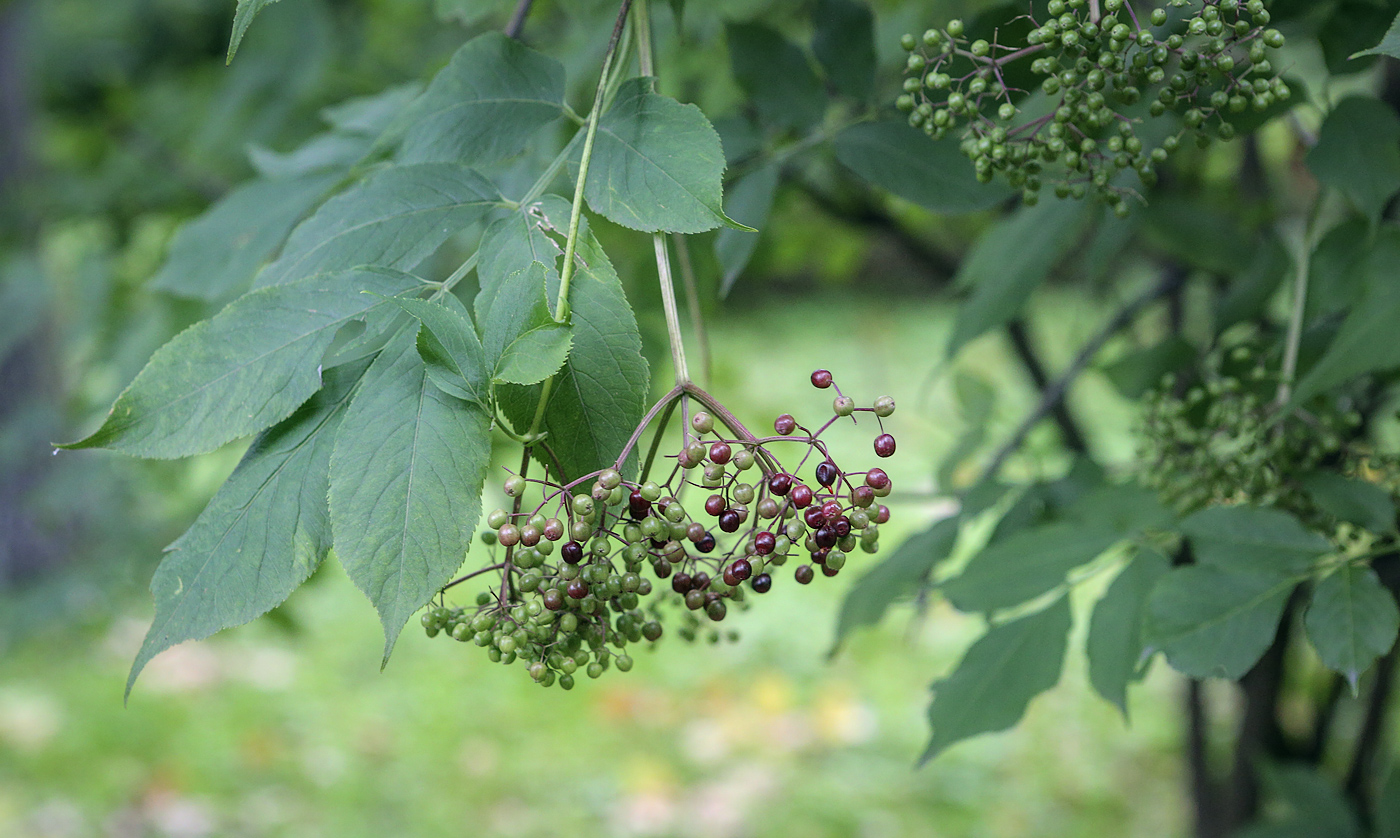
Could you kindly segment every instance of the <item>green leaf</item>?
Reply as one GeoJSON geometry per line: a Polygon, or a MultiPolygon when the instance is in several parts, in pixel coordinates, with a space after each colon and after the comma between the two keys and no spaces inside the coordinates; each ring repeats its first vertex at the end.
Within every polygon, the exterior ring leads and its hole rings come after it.
{"type": "Polygon", "coordinates": [[[1389,492],[1380,486],[1366,481],[1348,478],[1334,471],[1317,471],[1300,478],[1301,485],[1322,510],[1344,521],[1359,525],[1379,534],[1392,533],[1396,530],[1397,511],[1394,502],[1389,492]]]}
{"type": "Polygon", "coordinates": [[[366,365],[354,365],[328,371],[324,388],[284,421],[260,435],[193,525],[173,546],[150,583],[157,612],[133,664],[126,688],[127,695],[146,664],[159,653],[182,642],[205,638],[221,630],[246,623],[281,603],[317,569],[332,545],[327,506],[327,475],[333,440],[346,404],[366,365]]]}
{"type": "MultiPolygon", "coordinates": [[[[1329,231],[1315,247],[1309,262],[1309,281],[1306,305],[1305,322],[1312,322],[1332,314],[1348,310],[1360,300],[1365,291],[1366,271],[1362,269],[1371,246],[1372,232],[1370,223],[1360,216],[1352,215],[1329,231]]],[[[1382,228],[1379,238],[1384,239],[1393,236],[1392,228],[1382,228]]]]}
{"type": "Polygon", "coordinates": [[[1120,534],[1106,526],[1071,522],[1058,522],[1020,531],[990,545],[972,559],[962,573],[942,585],[942,591],[953,605],[963,612],[985,612],[1020,604],[1050,591],[1063,583],[1069,571],[1092,560],[1104,552],[1121,538],[1120,534]]]}
{"type": "Polygon", "coordinates": [[[417,278],[388,270],[363,269],[309,278],[300,282],[256,291],[239,298],[209,320],[195,324],[161,347],[116,401],[103,425],[92,435],[65,448],[103,447],[142,457],[176,458],[210,451],[234,439],[261,431],[285,418],[322,386],[320,364],[338,329],[383,303],[363,290],[387,297],[419,286],[417,278]]]}
{"type": "Polygon", "coordinates": [[[979,237],[968,255],[961,264],[955,282],[961,286],[973,288],[971,297],[959,307],[957,318],[947,349],[950,358],[972,339],[1010,320],[1019,311],[1035,288],[1047,278],[1050,272],[1079,241],[1092,218],[1089,207],[1082,202],[1048,201],[1032,207],[1024,207],[999,222],[979,237]]]}
{"type": "Polygon", "coordinates": [[[1315,587],[1304,621],[1308,637],[1323,664],[1346,677],[1355,696],[1359,676],[1379,657],[1390,650],[1400,629],[1400,612],[1393,596],[1382,584],[1373,570],[1365,565],[1347,564],[1324,579],[1315,587]]]}
{"type": "Polygon", "coordinates": [[[1152,245],[1183,265],[1236,276],[1249,268],[1253,248],[1239,246],[1242,241],[1249,241],[1251,237],[1241,224],[1244,213],[1222,205],[1222,201],[1203,201],[1166,193],[1153,198],[1143,210],[1142,236],[1152,245]]]}
{"type": "Polygon", "coordinates": [[[1041,612],[993,627],[969,648],[954,673],[934,685],[935,697],[927,714],[933,730],[931,739],[920,760],[924,764],[954,743],[978,734],[1009,729],[1021,719],[1031,699],[1056,685],[1060,676],[1072,617],[1068,599],[1063,597],[1041,612]]]}
{"type": "Polygon", "coordinates": [[[339,176],[364,158],[371,148],[372,142],[371,138],[337,132],[326,132],[310,139],[291,152],[279,153],[258,145],[249,146],[249,160],[260,176],[267,178],[288,178],[332,170],[339,176]]]}
{"type": "Polygon", "coordinates": [[[1375,801],[1374,810],[1375,830],[1372,838],[1400,838],[1400,772],[1392,767],[1375,801]]]}
{"type": "Polygon", "coordinates": [[[813,10],[813,52],[832,83],[841,92],[856,98],[868,97],[873,85],[876,62],[873,15],[866,4],[849,0],[818,0],[813,10]]]}
{"type": "Polygon", "coordinates": [[[921,132],[902,121],[857,123],[839,132],[833,142],[837,159],[862,179],[936,212],[955,214],[987,209],[1009,198],[1010,190],[998,184],[982,184],[977,181],[973,169],[954,142],[933,141],[921,132]]]}
{"type": "Polygon", "coordinates": [[[1128,684],[1142,676],[1144,663],[1143,615],[1148,597],[1154,585],[1170,568],[1170,560],[1154,550],[1143,550],[1121,571],[1094,607],[1085,647],[1091,684],[1100,695],[1118,708],[1126,720],[1128,716],[1126,697],[1128,684]]]}
{"type": "Polygon", "coordinates": [[[231,63],[243,38],[253,19],[263,8],[280,0],[238,0],[234,19],[232,32],[226,58],[226,63],[231,63]]]}
{"type": "Polygon", "coordinates": [[[1379,43],[1374,47],[1357,52],[1349,56],[1350,60],[1373,55],[1385,55],[1394,58],[1400,58],[1400,14],[1391,23],[1389,28],[1379,43]]]}
{"type": "Polygon", "coordinates": [[[296,223],[313,208],[340,177],[332,173],[322,173],[277,180],[254,180],[232,190],[212,205],[201,215],[184,224],[173,237],[167,259],[152,281],[152,287],[179,296],[213,301],[221,299],[246,286],[265,262],[274,255],[296,223]]]}
{"type": "Polygon", "coordinates": [[[586,203],[596,212],[625,227],[648,232],[698,233],[726,224],[736,226],[723,213],[721,191],[725,162],[718,134],[698,108],[652,92],[648,79],[633,79],[623,83],[612,106],[599,123],[585,190],[586,203]]]}
{"type": "Polygon", "coordinates": [[[320,116],[338,132],[372,138],[376,138],[388,128],[408,105],[417,98],[422,89],[421,83],[414,81],[390,87],[376,94],[351,98],[321,110],[320,116]]]}
{"type": "Polygon", "coordinates": [[[1314,31],[1328,73],[1338,76],[1366,71],[1375,65],[1376,57],[1369,55],[1359,55],[1375,44],[1376,34],[1384,31],[1392,24],[1396,6],[1389,0],[1342,0],[1331,8],[1331,12],[1314,31]]]}
{"type": "Polygon", "coordinates": [[[895,551],[858,580],[851,588],[842,603],[831,654],[835,654],[840,645],[849,634],[859,627],[878,624],[889,606],[898,600],[913,594],[926,583],[934,566],[948,557],[956,541],[960,527],[960,518],[955,516],[936,522],[926,530],[909,538],[895,551]]]}
{"type": "Polygon", "coordinates": [[[389,167],[326,202],[317,212],[294,229],[280,257],[259,274],[255,283],[259,288],[287,283],[313,274],[362,265],[370,265],[407,270],[418,264],[453,234],[477,220],[502,200],[492,184],[473,170],[447,163],[389,167]]]}
{"type": "Polygon", "coordinates": [[[1294,389],[1290,406],[1300,405],[1315,396],[1363,374],[1400,367],[1400,341],[1394,340],[1395,324],[1400,316],[1400,285],[1393,281],[1394,260],[1400,257],[1400,235],[1390,228],[1383,227],[1359,268],[1365,283],[1362,299],[1354,306],[1321,358],[1302,375],[1294,389]]]}
{"type": "Polygon", "coordinates": [[[1322,185],[1338,189],[1369,219],[1375,220],[1388,200],[1400,187],[1400,119],[1391,108],[1373,97],[1352,96],[1337,104],[1324,121],[1316,145],[1307,153],[1306,164],[1322,185]]]}
{"type": "Polygon", "coordinates": [[[565,76],[561,63],[497,32],[487,32],[465,43],[397,122],[404,132],[398,158],[403,163],[451,162],[477,166],[517,154],[536,131],[563,113],[565,76]]]}
{"type": "Polygon", "coordinates": [[[748,173],[736,181],[727,193],[726,204],[730,216],[741,223],[754,228],[754,232],[728,228],[720,230],[715,240],[714,249],[722,271],[720,295],[723,299],[727,295],[753,255],[760,238],[759,232],[766,224],[778,185],[781,166],[771,161],[748,173]]]}
{"type": "Polygon", "coordinates": [[[496,380],[512,384],[527,385],[538,383],[558,370],[568,355],[572,337],[571,328],[555,321],[550,309],[545,265],[535,262],[524,270],[513,272],[502,281],[493,283],[489,294],[484,291],[477,299],[477,316],[484,332],[483,345],[486,362],[493,370],[492,376],[496,380]]]}
{"type": "Polygon", "coordinates": [[[1193,514],[1181,522],[1180,531],[1189,538],[1198,563],[1231,572],[1280,577],[1287,577],[1307,572],[1317,558],[1331,551],[1332,547],[1327,538],[1308,530],[1291,514],[1277,509],[1240,506],[1212,507],[1193,514]]]}
{"type": "Polygon", "coordinates": [[[465,559],[480,512],[482,487],[490,459],[490,416],[478,406],[449,396],[431,384],[409,332],[387,346],[370,367],[343,420],[330,461],[330,515],[336,553],[352,580],[377,608],[386,635],[385,662],[405,622],[449,580],[465,559]]]}
{"type": "Polygon", "coordinates": [[[760,121],[776,127],[804,131],[819,123],[826,109],[826,98],[821,84],[803,51],[768,26],[757,23],[727,23],[725,28],[732,74],[738,85],[753,103],[760,121]]]}
{"type": "Polygon", "coordinates": [[[1237,680],[1256,663],[1273,641],[1282,612],[1299,578],[1225,572],[1217,567],[1198,565],[1175,568],[1160,578],[1148,599],[1144,633],[1148,648],[1164,652],[1171,665],[1184,674],[1195,678],[1220,677],[1237,680]]]}
{"type": "Polygon", "coordinates": [[[1358,838],[1362,833],[1352,806],[1331,781],[1314,766],[1264,763],[1261,767],[1263,785],[1270,803],[1265,809],[1261,820],[1234,834],[1239,838],[1358,838]]]}
{"type": "Polygon", "coordinates": [[[442,302],[405,298],[394,298],[390,300],[421,323],[416,345],[426,366],[429,381],[451,395],[489,410],[488,369],[482,345],[468,316],[454,296],[446,295],[442,302]]]}
{"type": "Polygon", "coordinates": [[[1195,349],[1180,336],[1171,335],[1155,345],[1138,349],[1128,353],[1103,367],[1102,371],[1120,394],[1126,398],[1137,399],[1159,386],[1166,375],[1181,369],[1196,357],[1195,349]]]}
{"type": "Polygon", "coordinates": [[[492,223],[483,234],[478,253],[477,273],[480,287],[474,306],[478,313],[495,292],[495,285],[516,272],[528,269],[535,262],[545,267],[549,289],[556,289],[559,279],[557,266],[563,251],[562,245],[566,237],[570,203],[556,195],[545,195],[534,207],[512,213],[492,223]]]}
{"type": "MultiPolygon", "coordinates": [[[[581,230],[577,254],[580,264],[572,280],[569,297],[574,340],[568,358],[554,383],[544,418],[549,444],[569,479],[611,466],[648,407],[649,373],[635,319],[612,264],[591,234],[581,230]]],[[[530,426],[541,388],[505,386],[497,394],[509,420],[522,432],[530,426]]],[[[548,215],[552,224],[568,217],[565,202],[556,202],[564,215],[548,215]]]]}
{"type": "Polygon", "coordinates": [[[1235,271],[1227,293],[1216,309],[1216,331],[1222,332],[1231,325],[1250,320],[1257,320],[1267,315],[1268,306],[1281,282],[1294,271],[1294,262],[1276,235],[1268,234],[1261,237],[1247,266],[1235,271]]]}

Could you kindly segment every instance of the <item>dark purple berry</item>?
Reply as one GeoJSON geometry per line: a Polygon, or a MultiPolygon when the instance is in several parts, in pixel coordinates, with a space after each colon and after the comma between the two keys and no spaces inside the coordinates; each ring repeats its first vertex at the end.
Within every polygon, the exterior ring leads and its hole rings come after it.
{"type": "Polygon", "coordinates": [[[821,486],[830,487],[837,479],[839,475],[839,471],[835,465],[828,460],[823,462],[816,467],[816,477],[821,486]]]}
{"type": "Polygon", "coordinates": [[[712,534],[706,533],[696,544],[696,549],[702,553],[710,553],[716,548],[716,540],[712,534]]]}
{"type": "Polygon", "coordinates": [[[833,380],[833,376],[828,370],[822,369],[818,369],[811,374],[811,382],[813,386],[819,389],[825,389],[831,387],[833,380]]]}
{"type": "Polygon", "coordinates": [[[755,551],[760,555],[767,555],[772,552],[776,545],[776,539],[772,532],[765,531],[758,533],[755,537],[755,551]]]}
{"type": "Polygon", "coordinates": [[[636,520],[641,520],[647,516],[651,509],[651,503],[638,490],[632,492],[629,497],[629,511],[632,517],[636,520]]]}
{"type": "Polygon", "coordinates": [[[566,589],[568,596],[574,599],[581,599],[587,596],[589,592],[589,585],[581,579],[574,579],[569,582],[566,589]]]}
{"type": "Polygon", "coordinates": [[[810,553],[810,557],[813,562],[819,565],[824,564],[830,551],[829,548],[824,547],[810,553]]]}
{"type": "Polygon", "coordinates": [[[770,575],[766,573],[762,573],[752,579],[751,586],[752,590],[760,594],[768,592],[771,588],[772,584],[772,579],[770,575]]]}
{"type": "Polygon", "coordinates": [[[729,445],[723,442],[715,442],[710,448],[709,455],[712,462],[721,465],[728,463],[732,457],[732,451],[729,445]]]}
{"type": "Polygon", "coordinates": [[[681,572],[671,577],[671,583],[673,590],[677,593],[684,593],[690,589],[691,585],[691,578],[689,574],[681,572]]]}
{"type": "Polygon", "coordinates": [[[728,509],[719,516],[719,526],[721,530],[727,533],[732,533],[738,530],[742,522],[739,512],[732,509],[728,509]]]}
{"type": "Polygon", "coordinates": [[[786,495],[793,485],[793,481],[791,476],[785,473],[778,473],[773,475],[769,478],[768,485],[771,492],[776,495],[781,496],[786,495]]]}
{"type": "Polygon", "coordinates": [[[691,583],[692,589],[704,591],[710,585],[711,579],[708,574],[702,571],[691,576],[691,583]]]}
{"type": "Polygon", "coordinates": [[[789,414],[783,414],[775,419],[774,426],[775,430],[779,435],[786,436],[792,434],[796,428],[796,420],[789,414]]]}
{"type": "Polygon", "coordinates": [[[563,545],[560,549],[560,557],[567,563],[573,565],[579,564],[583,560],[584,553],[582,545],[575,541],[570,540],[563,545]]]}
{"type": "Polygon", "coordinates": [[[839,539],[835,529],[829,525],[824,525],[815,532],[814,538],[818,546],[824,548],[829,548],[834,546],[839,539]]]}
{"type": "Polygon", "coordinates": [[[797,509],[801,509],[805,508],[813,501],[813,491],[803,483],[798,483],[792,486],[789,494],[789,498],[797,509]]]}
{"type": "Polygon", "coordinates": [[[890,434],[885,433],[878,436],[874,441],[874,450],[877,456],[883,458],[887,458],[893,455],[896,449],[896,445],[895,438],[890,434]]]}
{"type": "Polygon", "coordinates": [[[805,522],[809,528],[815,529],[821,527],[826,519],[821,507],[810,507],[803,513],[805,522]]]}
{"type": "Polygon", "coordinates": [[[866,485],[876,491],[881,490],[889,486],[891,482],[886,472],[882,469],[878,468],[873,468],[867,474],[865,480],[866,485]]]}
{"type": "Polygon", "coordinates": [[[740,582],[746,580],[752,576],[752,566],[748,560],[741,558],[734,561],[729,568],[740,582]]]}
{"type": "Polygon", "coordinates": [[[813,580],[815,573],[810,565],[799,565],[794,572],[794,577],[797,582],[804,585],[808,584],[813,580]]]}
{"type": "Polygon", "coordinates": [[[560,610],[564,604],[564,600],[563,596],[558,589],[551,588],[545,592],[542,598],[543,604],[548,610],[555,611],[560,610]]]}
{"type": "Polygon", "coordinates": [[[705,512],[713,517],[717,517],[725,510],[727,505],[725,500],[720,494],[714,494],[706,499],[704,506],[705,512]]]}
{"type": "Polygon", "coordinates": [[[834,577],[838,575],[839,569],[824,564],[822,567],[822,572],[825,577],[834,577]]]}
{"type": "Polygon", "coordinates": [[[838,537],[844,537],[850,534],[851,530],[851,526],[849,521],[844,515],[834,522],[833,527],[838,537]]]}

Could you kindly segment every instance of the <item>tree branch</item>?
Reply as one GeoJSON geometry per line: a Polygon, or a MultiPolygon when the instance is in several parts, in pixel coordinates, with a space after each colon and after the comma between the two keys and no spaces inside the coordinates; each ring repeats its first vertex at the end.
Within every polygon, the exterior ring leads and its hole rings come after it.
{"type": "MultiPolygon", "coordinates": [[[[1037,391],[1043,393],[1051,382],[1044,365],[1036,353],[1024,319],[1016,318],[1007,323],[1006,330],[1017,357],[1031,379],[1037,391]]],[[[1063,441],[1067,448],[1079,454],[1089,453],[1087,441],[1070,411],[1066,402],[1062,398],[1051,410],[1051,416],[1058,427],[1063,441]]]]}
{"type": "Polygon", "coordinates": [[[519,0],[515,9],[504,31],[505,36],[519,40],[526,20],[532,8],[533,0],[519,0]]]}
{"type": "Polygon", "coordinates": [[[1042,390],[1042,400],[1021,423],[1006,443],[997,452],[981,476],[981,482],[995,477],[1008,458],[1020,448],[1031,431],[1041,420],[1050,415],[1066,396],[1071,385],[1088,366],[1111,337],[1131,323],[1142,310],[1160,298],[1169,294],[1186,280],[1186,272],[1175,265],[1168,266],[1163,277],[1156,285],[1124,304],[1096,334],[1086,342],[1069,366],[1059,377],[1042,390]]]}

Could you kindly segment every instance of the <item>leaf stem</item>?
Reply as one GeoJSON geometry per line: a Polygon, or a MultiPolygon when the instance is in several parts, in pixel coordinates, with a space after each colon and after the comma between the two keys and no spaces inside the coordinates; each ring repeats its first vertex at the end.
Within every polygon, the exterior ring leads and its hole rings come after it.
{"type": "Polygon", "coordinates": [[[703,318],[695,273],[689,252],[687,236],[676,234],[670,236],[675,246],[678,266],[686,296],[690,324],[699,348],[702,381],[708,386],[711,380],[712,372],[711,356],[708,337],[703,318]]]}

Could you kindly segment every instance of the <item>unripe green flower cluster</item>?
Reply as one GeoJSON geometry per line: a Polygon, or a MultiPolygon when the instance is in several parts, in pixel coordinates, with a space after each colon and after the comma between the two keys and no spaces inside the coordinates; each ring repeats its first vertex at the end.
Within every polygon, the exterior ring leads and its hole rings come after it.
{"type": "Polygon", "coordinates": [[[1117,175],[1131,169],[1145,188],[1156,184],[1157,170],[1189,135],[1203,148],[1215,138],[1230,140],[1237,130],[1229,118],[1248,109],[1263,110],[1291,96],[1268,56],[1285,42],[1281,33],[1267,27],[1271,17],[1262,0],[1174,0],[1143,15],[1126,0],[1049,0],[1044,20],[1035,20],[1024,42],[1008,43],[968,38],[961,20],[901,40],[908,54],[904,92],[895,103],[914,125],[936,140],[960,130],[962,151],[970,158],[982,183],[1001,177],[1033,205],[1048,184],[1059,198],[1094,196],[1126,216],[1133,191],[1117,175]],[[1013,62],[1028,62],[1051,106],[1023,114],[1032,92],[1008,87],[1004,70],[1013,62]],[[1139,133],[1141,100],[1152,119],[1175,113],[1183,125],[1167,134],[1151,146],[1139,133]]]}
{"type": "MultiPolygon", "coordinates": [[[[722,635],[711,626],[770,590],[778,569],[800,556],[807,556],[792,575],[802,585],[817,575],[836,576],[854,551],[877,552],[880,527],[891,514],[878,500],[889,495],[893,483],[881,468],[852,473],[837,466],[820,435],[837,419],[859,413],[880,425],[896,408],[887,395],[863,408],[838,390],[831,420],[812,433],[786,413],[774,420],[775,437],[755,437],[725,413],[722,421],[706,409],[689,414],[678,452],[660,469],[670,475],[663,480],[627,479],[618,468],[608,468],[565,483],[547,472],[541,480],[512,474],[501,486],[514,507],[489,512],[480,538],[494,552],[486,566],[448,586],[474,579],[490,580],[472,607],[450,606],[444,598],[421,618],[425,632],[483,646],[492,660],[508,664],[521,659],[536,682],[570,689],[579,673],[596,678],[609,668],[631,669],[630,645],[659,640],[669,613],[680,612],[679,638],[693,641],[703,634],[716,642],[722,635]],[[784,467],[778,453],[793,454],[793,468],[784,467]]],[[[874,446],[878,457],[894,454],[894,437],[881,432],[874,446]]],[[[811,379],[820,390],[835,387],[829,372],[819,369],[811,379]]]]}

